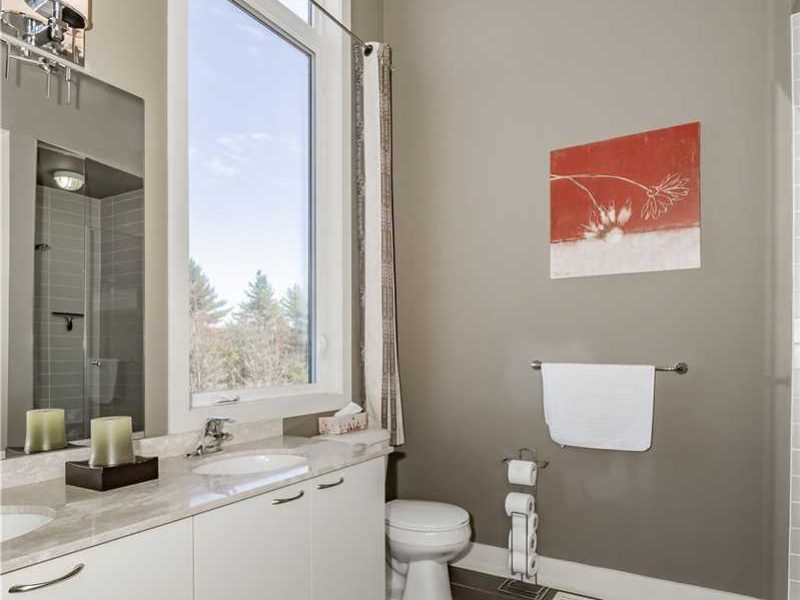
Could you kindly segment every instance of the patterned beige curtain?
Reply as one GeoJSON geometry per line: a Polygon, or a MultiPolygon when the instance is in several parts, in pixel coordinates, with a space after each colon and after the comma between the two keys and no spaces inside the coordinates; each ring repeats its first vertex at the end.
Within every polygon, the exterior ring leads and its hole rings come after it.
{"type": "Polygon", "coordinates": [[[362,399],[372,423],[390,431],[392,445],[403,445],[404,435],[398,357],[394,245],[392,170],[391,49],[388,45],[372,43],[373,51],[366,57],[361,46],[354,46],[354,184],[358,207],[358,221],[361,334],[361,380],[362,399]]]}

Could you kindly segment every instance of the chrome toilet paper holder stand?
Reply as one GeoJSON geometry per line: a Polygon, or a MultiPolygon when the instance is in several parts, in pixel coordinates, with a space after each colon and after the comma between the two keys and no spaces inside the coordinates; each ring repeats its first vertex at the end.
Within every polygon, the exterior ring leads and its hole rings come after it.
{"type": "Polygon", "coordinates": [[[535,464],[538,469],[546,469],[549,465],[549,461],[541,461],[536,459],[536,449],[522,448],[518,450],[518,457],[507,457],[502,459],[500,463],[507,463],[513,460],[529,460],[535,464]],[[526,452],[531,457],[526,459],[526,452]]]}
{"type": "MultiPolygon", "coordinates": [[[[529,576],[528,573],[515,573],[513,569],[513,548],[516,546],[515,541],[515,534],[513,526],[514,518],[519,517],[524,518],[526,523],[525,534],[526,541],[530,535],[529,526],[528,515],[524,513],[513,512],[510,516],[512,524],[511,531],[511,541],[509,549],[509,564],[511,567],[512,578],[506,580],[501,588],[509,584],[514,581],[513,576],[517,574],[519,582],[524,582],[527,575],[532,578],[536,585],[538,585],[538,565],[533,574],[529,576]]],[[[501,459],[501,463],[506,464],[513,460],[529,460],[534,463],[537,469],[546,469],[549,465],[549,461],[541,461],[536,458],[537,453],[535,449],[527,448],[520,448],[517,452],[517,457],[508,457],[501,459]]],[[[530,551],[526,542],[525,557],[526,571],[530,561],[530,551]]],[[[535,498],[538,485],[533,488],[534,499],[535,498]]],[[[523,486],[515,486],[522,490],[523,486]]]]}
{"type": "MultiPolygon", "coordinates": [[[[536,450],[532,448],[520,448],[517,452],[517,456],[513,457],[509,456],[500,460],[501,464],[507,464],[513,460],[529,460],[535,465],[537,469],[545,469],[550,465],[550,461],[536,459],[536,450]]],[[[519,513],[515,512],[511,514],[511,522],[514,523],[514,517],[521,517],[525,519],[525,540],[530,535],[528,517],[525,513],[519,513]]],[[[512,525],[511,532],[511,546],[508,550],[509,554],[509,564],[513,564],[514,530],[512,525]]],[[[512,577],[517,574],[520,582],[525,581],[526,573],[514,573],[512,568],[512,577]]],[[[528,565],[530,560],[529,548],[525,548],[525,564],[528,565]]],[[[534,582],[538,582],[538,578],[539,572],[537,568],[533,575],[534,582]]],[[[534,499],[536,496],[536,488],[539,486],[534,486],[533,491],[534,499]]],[[[506,579],[504,586],[515,579],[506,579]]],[[[523,486],[515,486],[522,490],[523,486]]]]}

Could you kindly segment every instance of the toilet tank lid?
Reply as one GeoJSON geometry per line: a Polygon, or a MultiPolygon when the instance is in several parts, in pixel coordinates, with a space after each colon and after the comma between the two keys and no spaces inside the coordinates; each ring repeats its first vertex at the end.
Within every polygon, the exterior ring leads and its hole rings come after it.
{"type": "Polygon", "coordinates": [[[387,524],[394,527],[416,531],[444,531],[458,528],[469,522],[469,514],[463,509],[457,506],[445,503],[414,500],[394,500],[387,503],[385,519],[387,524]]]}

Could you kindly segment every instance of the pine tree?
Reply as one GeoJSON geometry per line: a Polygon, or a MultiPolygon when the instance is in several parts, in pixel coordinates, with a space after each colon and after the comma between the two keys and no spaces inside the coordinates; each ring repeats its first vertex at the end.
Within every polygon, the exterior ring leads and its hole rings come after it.
{"type": "Polygon", "coordinates": [[[308,320],[308,303],[306,295],[299,285],[294,285],[289,288],[280,303],[281,310],[289,328],[289,341],[291,353],[288,359],[289,365],[289,380],[294,383],[307,383],[309,375],[308,346],[309,327],[308,320]]]}
{"type": "Polygon", "coordinates": [[[191,258],[189,268],[190,280],[190,291],[189,306],[191,321],[190,378],[192,392],[201,392],[219,388],[226,378],[226,346],[224,333],[219,327],[230,310],[225,308],[225,302],[219,299],[212,285],[200,266],[191,258]]]}
{"type": "Polygon", "coordinates": [[[225,308],[225,301],[218,298],[216,292],[200,266],[193,258],[189,262],[190,284],[190,314],[193,319],[198,319],[209,325],[218,325],[231,310],[225,308]]]}
{"type": "Polygon", "coordinates": [[[286,295],[281,299],[280,304],[281,310],[289,326],[292,330],[301,340],[307,336],[308,324],[308,309],[306,297],[299,285],[295,284],[287,290],[286,295]]]}
{"type": "Polygon", "coordinates": [[[254,279],[248,283],[248,288],[245,292],[246,299],[239,304],[239,309],[235,316],[237,321],[265,326],[280,315],[279,305],[275,298],[274,290],[267,277],[259,269],[254,279]]]}
{"type": "Polygon", "coordinates": [[[290,331],[281,311],[279,302],[267,277],[259,269],[245,292],[245,299],[240,304],[234,316],[235,323],[230,332],[235,337],[238,355],[240,359],[241,379],[247,387],[257,387],[288,382],[289,378],[291,348],[290,331]]]}

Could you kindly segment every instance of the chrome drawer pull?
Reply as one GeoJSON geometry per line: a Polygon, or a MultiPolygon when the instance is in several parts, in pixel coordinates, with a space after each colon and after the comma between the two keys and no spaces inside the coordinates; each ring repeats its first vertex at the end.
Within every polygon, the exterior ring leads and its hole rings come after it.
{"type": "Polygon", "coordinates": [[[302,489],[296,496],[289,498],[276,499],[272,500],[272,505],[279,505],[288,503],[299,499],[304,496],[304,492],[302,489]]]}
{"type": "Polygon", "coordinates": [[[318,490],[324,490],[336,487],[344,483],[344,477],[340,477],[338,481],[333,483],[323,484],[318,484],[317,487],[318,490]]]}
{"type": "Polygon", "coordinates": [[[79,574],[84,568],[85,564],[78,564],[72,571],[58,578],[45,582],[32,584],[16,585],[12,586],[8,591],[9,594],[30,592],[57,584],[72,578],[79,574]]]}

